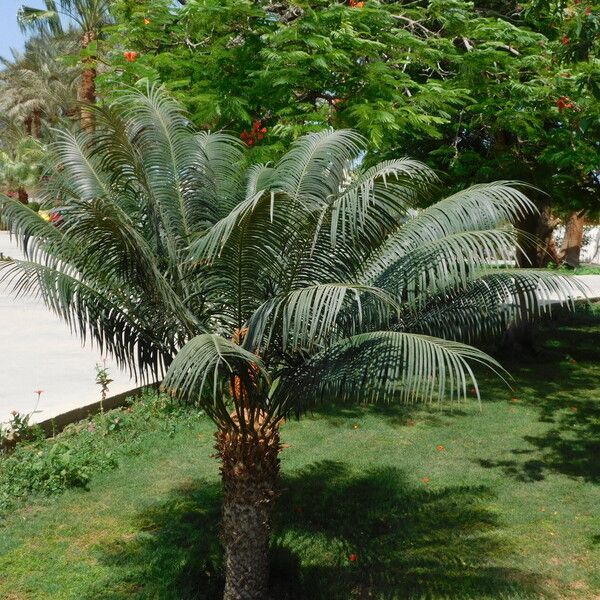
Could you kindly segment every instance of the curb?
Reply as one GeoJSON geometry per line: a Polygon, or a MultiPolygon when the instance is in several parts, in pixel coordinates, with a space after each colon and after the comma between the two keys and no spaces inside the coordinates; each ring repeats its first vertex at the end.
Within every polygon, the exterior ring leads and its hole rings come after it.
{"type": "Polygon", "coordinates": [[[153,388],[157,389],[159,384],[155,383],[138,387],[107,398],[102,402],[98,401],[88,405],[74,409],[51,418],[34,424],[34,426],[39,427],[43,430],[46,437],[52,437],[63,430],[67,426],[71,424],[88,418],[93,415],[100,413],[102,408],[105,411],[121,407],[127,404],[128,399],[139,398],[145,390],[153,388]]]}

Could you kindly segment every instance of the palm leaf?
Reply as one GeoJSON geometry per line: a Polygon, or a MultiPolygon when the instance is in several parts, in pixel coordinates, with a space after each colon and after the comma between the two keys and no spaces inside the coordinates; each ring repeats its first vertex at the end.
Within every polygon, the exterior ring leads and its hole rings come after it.
{"type": "Polygon", "coordinates": [[[340,402],[425,401],[466,398],[468,394],[467,383],[472,380],[477,397],[479,393],[472,366],[478,363],[500,374],[504,371],[493,358],[475,348],[456,342],[411,333],[384,331],[376,331],[355,336],[340,342],[317,354],[298,369],[286,371],[275,391],[273,402],[279,406],[278,411],[283,414],[292,409],[303,410],[316,403],[326,401],[340,402]]]}

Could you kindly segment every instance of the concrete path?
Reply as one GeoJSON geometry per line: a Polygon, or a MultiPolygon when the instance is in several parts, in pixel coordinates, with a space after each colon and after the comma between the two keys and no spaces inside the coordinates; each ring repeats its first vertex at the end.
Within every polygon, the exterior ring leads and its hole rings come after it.
{"type": "MultiPolygon", "coordinates": [[[[89,347],[82,348],[78,338],[71,334],[68,327],[46,309],[42,302],[33,298],[12,298],[5,286],[0,285],[0,422],[6,422],[11,411],[30,412],[36,407],[36,395],[33,390],[42,390],[37,413],[32,420],[40,421],[75,408],[99,401],[99,389],[95,382],[95,365],[104,361],[99,352],[89,347]]],[[[126,391],[137,385],[111,361],[106,360],[110,376],[114,381],[108,390],[111,395],[126,391]]],[[[21,257],[16,245],[6,232],[0,230],[0,252],[13,258],[21,257]]]]}
{"type": "MultiPolygon", "coordinates": [[[[40,421],[99,400],[99,390],[95,382],[95,365],[102,362],[102,356],[92,348],[82,347],[78,339],[70,333],[68,327],[46,309],[42,303],[34,298],[13,299],[6,288],[0,285],[0,422],[6,421],[11,411],[31,412],[36,406],[36,395],[33,390],[44,390],[37,408],[40,412],[35,415],[33,420],[40,421]]],[[[106,363],[113,382],[110,387],[110,394],[120,393],[135,387],[135,383],[111,361],[107,359],[106,363]]],[[[0,231],[0,253],[15,258],[21,257],[16,245],[6,232],[0,231]]],[[[589,297],[600,298],[600,275],[578,276],[589,289],[589,297]]]]}

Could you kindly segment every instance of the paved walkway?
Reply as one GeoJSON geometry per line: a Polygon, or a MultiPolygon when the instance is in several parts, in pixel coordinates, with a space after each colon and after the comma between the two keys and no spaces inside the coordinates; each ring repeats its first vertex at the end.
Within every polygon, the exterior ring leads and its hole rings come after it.
{"type": "MultiPolygon", "coordinates": [[[[46,309],[42,303],[34,298],[13,299],[5,287],[0,286],[0,422],[6,421],[11,411],[31,412],[36,406],[36,395],[33,390],[44,389],[34,420],[40,421],[99,400],[99,390],[95,382],[95,365],[103,360],[97,351],[88,347],[82,347],[78,339],[70,333],[68,327],[46,309]]],[[[110,387],[110,394],[116,394],[135,387],[135,383],[111,361],[107,362],[111,378],[115,380],[110,387]]],[[[20,254],[14,242],[6,232],[0,231],[0,253],[19,259],[20,254]]],[[[589,287],[591,297],[600,298],[600,274],[577,277],[589,287]]]]}
{"type": "MultiPolygon", "coordinates": [[[[31,298],[14,299],[0,283],[0,422],[6,421],[11,411],[31,412],[36,406],[36,395],[33,390],[45,390],[41,395],[37,413],[33,420],[40,421],[75,408],[99,401],[99,389],[95,382],[95,365],[103,360],[99,352],[89,347],[82,347],[77,337],[71,335],[69,328],[45,308],[41,301],[31,298]]],[[[110,376],[114,380],[109,389],[111,396],[135,387],[135,383],[111,361],[106,361],[110,376]]],[[[20,254],[14,242],[5,231],[0,231],[0,253],[18,259],[20,254]]]]}

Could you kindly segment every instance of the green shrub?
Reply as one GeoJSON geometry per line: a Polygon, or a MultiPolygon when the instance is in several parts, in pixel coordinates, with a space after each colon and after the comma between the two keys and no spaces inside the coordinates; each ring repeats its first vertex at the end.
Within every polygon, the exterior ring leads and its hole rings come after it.
{"type": "Polygon", "coordinates": [[[36,202],[30,202],[32,201],[28,202],[28,207],[35,212],[38,212],[40,209],[40,203],[36,202]]]}
{"type": "Polygon", "coordinates": [[[198,411],[188,406],[182,406],[168,396],[147,391],[141,398],[130,402],[128,406],[110,411],[68,426],[57,437],[45,439],[38,437],[18,444],[11,454],[0,456],[0,515],[34,494],[45,496],[56,494],[73,487],[87,487],[94,474],[109,470],[118,466],[120,456],[135,453],[141,435],[155,431],[162,431],[172,435],[176,429],[189,423],[199,415],[198,411]]]}

